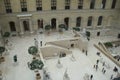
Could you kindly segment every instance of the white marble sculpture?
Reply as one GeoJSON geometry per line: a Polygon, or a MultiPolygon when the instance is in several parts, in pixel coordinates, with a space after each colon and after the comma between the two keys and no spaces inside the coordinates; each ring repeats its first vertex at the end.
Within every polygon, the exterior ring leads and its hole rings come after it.
{"type": "Polygon", "coordinates": [[[67,68],[63,76],[63,80],[70,80],[70,79],[67,73],[67,68]]]}
{"type": "Polygon", "coordinates": [[[43,68],[43,80],[52,80],[50,74],[50,72],[48,72],[47,67],[45,68],[43,68]]]}
{"type": "Polygon", "coordinates": [[[70,59],[73,61],[77,61],[76,60],[73,54],[72,54],[70,59]]]}
{"type": "Polygon", "coordinates": [[[35,45],[38,49],[38,42],[35,38],[35,45]]]}
{"type": "Polygon", "coordinates": [[[86,28],[83,28],[83,33],[86,33],[86,28]]]}
{"type": "Polygon", "coordinates": [[[58,59],[57,66],[58,68],[62,68],[62,63],[61,65],[60,59],[58,59]]]}
{"type": "Polygon", "coordinates": [[[84,80],[89,80],[89,74],[85,73],[84,78],[83,76],[84,80]]]}

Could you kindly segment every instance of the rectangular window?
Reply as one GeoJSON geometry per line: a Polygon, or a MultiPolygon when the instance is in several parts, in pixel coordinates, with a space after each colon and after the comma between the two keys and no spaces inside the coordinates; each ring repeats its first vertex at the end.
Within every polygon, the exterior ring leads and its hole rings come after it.
{"type": "Polygon", "coordinates": [[[116,5],[116,0],[113,0],[112,4],[111,9],[114,9],[116,5]]]}
{"type": "Polygon", "coordinates": [[[95,4],[95,0],[91,0],[90,7],[90,9],[94,9],[95,4]]]}
{"type": "Polygon", "coordinates": [[[21,8],[22,13],[23,12],[27,12],[27,4],[26,0],[20,0],[21,8]]]}
{"type": "Polygon", "coordinates": [[[78,9],[82,9],[83,7],[83,0],[78,0],[78,9]]]}
{"type": "Polygon", "coordinates": [[[42,9],[42,0],[36,0],[36,9],[37,11],[41,11],[42,9]]]}
{"type": "Polygon", "coordinates": [[[56,10],[57,1],[55,0],[51,0],[51,10],[56,10]]]}
{"type": "Polygon", "coordinates": [[[66,11],[68,9],[70,9],[70,0],[65,0],[65,7],[66,11]]]}
{"type": "Polygon", "coordinates": [[[10,0],[4,0],[5,7],[6,9],[6,13],[12,13],[11,5],[10,0]]]}

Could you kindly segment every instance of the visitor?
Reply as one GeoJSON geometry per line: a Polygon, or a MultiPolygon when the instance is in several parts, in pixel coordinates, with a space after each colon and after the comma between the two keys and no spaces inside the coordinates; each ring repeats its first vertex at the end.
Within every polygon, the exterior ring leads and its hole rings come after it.
{"type": "Polygon", "coordinates": [[[96,65],[94,65],[93,68],[96,68],[96,65]]]}
{"type": "Polygon", "coordinates": [[[103,62],[103,66],[105,66],[105,62],[103,62]]]}
{"type": "Polygon", "coordinates": [[[118,62],[120,60],[120,56],[117,60],[118,62]]]}
{"type": "Polygon", "coordinates": [[[15,63],[16,61],[17,63],[17,55],[14,55],[13,59],[15,63]]]}
{"type": "Polygon", "coordinates": [[[113,80],[113,73],[110,78],[110,80],[113,80]]]}
{"type": "Polygon", "coordinates": [[[118,72],[118,68],[117,70],[116,65],[113,70],[114,72],[118,72]]]}
{"type": "Polygon", "coordinates": [[[98,65],[99,62],[98,58],[96,62],[97,62],[98,65]]]}
{"type": "Polygon", "coordinates": [[[86,57],[87,55],[87,49],[86,51],[86,57]]]}
{"type": "Polygon", "coordinates": [[[102,43],[98,42],[98,46],[99,45],[102,43]]]}
{"type": "Polygon", "coordinates": [[[100,56],[100,52],[95,53],[99,56],[100,56]]]}
{"type": "Polygon", "coordinates": [[[96,72],[98,68],[98,63],[96,66],[96,72]]]}
{"type": "Polygon", "coordinates": [[[106,70],[103,70],[103,74],[105,74],[106,70]]]}
{"type": "Polygon", "coordinates": [[[3,80],[2,71],[0,69],[0,80],[3,80]]]}
{"type": "Polygon", "coordinates": [[[102,72],[104,72],[104,66],[102,69],[102,72]]]}
{"type": "Polygon", "coordinates": [[[84,49],[82,49],[83,54],[84,53],[84,49]]]}
{"type": "Polygon", "coordinates": [[[90,80],[94,79],[93,78],[93,75],[91,75],[90,78],[90,80]]]}
{"type": "Polygon", "coordinates": [[[42,41],[40,41],[40,45],[42,46],[42,41]]]}

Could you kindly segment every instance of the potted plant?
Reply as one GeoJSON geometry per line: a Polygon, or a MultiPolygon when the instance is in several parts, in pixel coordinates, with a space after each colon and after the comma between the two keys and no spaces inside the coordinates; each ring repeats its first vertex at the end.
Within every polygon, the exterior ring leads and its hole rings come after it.
{"type": "Polygon", "coordinates": [[[10,32],[6,32],[1,36],[3,37],[3,41],[4,45],[5,46],[7,38],[10,37],[10,32]]]}
{"type": "Polygon", "coordinates": [[[38,59],[33,59],[31,63],[30,64],[29,68],[32,70],[37,70],[35,69],[40,70],[42,69],[44,65],[42,61],[38,59]]]}
{"type": "Polygon", "coordinates": [[[108,48],[111,47],[113,47],[113,44],[111,42],[107,42],[103,44],[108,48]]]}
{"type": "Polygon", "coordinates": [[[37,59],[33,59],[31,63],[29,63],[28,68],[29,66],[30,70],[35,70],[33,71],[37,70],[36,75],[36,80],[37,80],[41,79],[40,72],[39,74],[38,70],[42,70],[42,69],[44,66],[43,62],[41,60],[37,59]]]}
{"type": "Polygon", "coordinates": [[[51,26],[51,25],[47,25],[46,24],[45,29],[49,35],[50,32],[51,26]]]}
{"type": "Polygon", "coordinates": [[[10,36],[10,32],[5,32],[3,36],[3,37],[8,38],[10,36]]]}
{"type": "Polygon", "coordinates": [[[4,57],[2,57],[3,52],[5,51],[5,47],[0,46],[0,54],[1,58],[0,56],[0,62],[4,62],[5,61],[4,57]]]}
{"type": "Polygon", "coordinates": [[[63,29],[65,29],[65,25],[64,24],[60,24],[59,27],[59,32],[62,33],[63,33],[63,29]]]}
{"type": "Polygon", "coordinates": [[[38,52],[38,50],[36,46],[31,46],[30,48],[29,46],[28,53],[34,56],[36,56],[36,55],[38,52]]]}
{"type": "Polygon", "coordinates": [[[78,27],[73,27],[73,30],[78,31],[80,31],[80,28],[78,27]]]}

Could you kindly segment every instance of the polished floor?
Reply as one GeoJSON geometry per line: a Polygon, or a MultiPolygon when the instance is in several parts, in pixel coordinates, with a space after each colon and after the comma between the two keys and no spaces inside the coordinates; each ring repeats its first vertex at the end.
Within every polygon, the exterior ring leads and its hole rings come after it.
{"type": "MultiPolygon", "coordinates": [[[[75,61],[72,61],[71,59],[71,55],[67,55],[66,57],[62,58],[60,58],[61,64],[62,64],[62,68],[59,68],[55,65],[57,65],[58,58],[54,58],[45,60],[45,64],[50,75],[52,80],[63,80],[63,77],[64,73],[66,70],[67,69],[68,76],[70,77],[70,80],[84,80],[85,73],[86,74],[91,75],[92,73],[93,77],[93,80],[110,80],[112,73],[114,78],[117,74],[118,73],[113,72],[113,68],[116,66],[119,70],[120,73],[120,68],[117,66],[110,60],[105,56],[102,53],[100,58],[98,55],[97,57],[96,52],[98,52],[98,51],[93,45],[94,43],[98,43],[100,40],[101,42],[117,40],[118,39],[112,36],[102,36],[100,37],[92,38],[88,43],[88,54],[87,56],[78,49],[77,48],[73,49],[69,49],[72,51],[75,58],[75,61]],[[111,66],[109,67],[104,67],[106,71],[105,75],[104,73],[103,75],[102,70],[103,67],[101,62],[99,62],[98,66],[98,70],[96,71],[93,67],[94,64],[96,64],[96,60],[98,59],[101,60],[101,59],[107,63],[105,64],[111,66]]],[[[72,38],[73,36],[73,35],[72,31],[67,31],[62,34],[57,33],[57,32],[52,33],[51,32],[49,36],[45,34],[40,34],[28,36],[20,37],[11,37],[9,40],[10,43],[12,43],[12,49],[9,49],[9,54],[4,54],[5,58],[5,62],[1,63],[0,66],[1,71],[2,69],[3,75],[3,80],[35,80],[35,75],[34,71],[32,71],[28,68],[27,63],[28,61],[29,63],[32,59],[32,55],[28,54],[28,50],[29,46],[35,45],[34,44],[34,38],[36,38],[39,42],[42,41],[43,41],[43,45],[44,44],[48,41],[61,40],[59,39],[72,38]],[[18,57],[18,63],[14,63],[13,58],[14,55],[17,55],[18,57]]],[[[40,45],[39,46],[40,48],[40,45]]]]}

